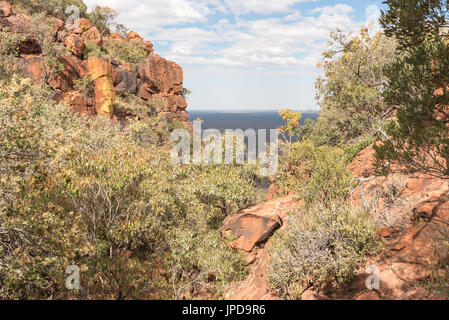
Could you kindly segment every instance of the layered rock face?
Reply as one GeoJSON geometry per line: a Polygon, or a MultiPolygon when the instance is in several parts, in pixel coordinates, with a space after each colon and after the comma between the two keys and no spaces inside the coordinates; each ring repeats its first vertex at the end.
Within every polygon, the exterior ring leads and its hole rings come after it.
{"type": "Polygon", "coordinates": [[[87,62],[88,64],[89,75],[94,83],[95,99],[94,105],[96,110],[98,114],[102,114],[113,115],[113,109],[115,101],[115,94],[112,77],[113,71],[112,65],[98,58],[94,57],[90,57],[87,62]]]}
{"type": "Polygon", "coordinates": [[[133,66],[129,63],[120,64],[108,58],[94,57],[86,58],[87,48],[105,46],[105,40],[99,31],[89,20],[82,18],[67,25],[61,20],[54,18],[50,18],[46,21],[55,43],[63,44],[70,53],[58,57],[58,62],[62,67],[62,71],[51,70],[46,66],[44,53],[38,38],[32,31],[32,19],[24,14],[15,14],[13,9],[7,1],[0,1],[0,30],[4,30],[21,35],[21,39],[18,44],[19,54],[17,61],[17,66],[25,77],[29,77],[41,84],[45,83],[55,90],[54,98],[58,101],[63,101],[71,106],[74,110],[91,114],[101,114],[113,117],[116,98],[126,94],[133,94],[141,98],[143,103],[147,103],[149,110],[156,111],[160,117],[186,122],[188,116],[185,111],[187,104],[183,96],[183,70],[179,65],[154,54],[154,49],[151,41],[145,41],[140,35],[132,31],[127,34],[126,39],[117,34],[110,34],[106,40],[124,42],[122,46],[128,45],[140,48],[147,56],[144,63],[133,66]],[[77,82],[90,83],[86,79],[90,79],[91,87],[80,89],[77,82]]]}
{"type": "Polygon", "coordinates": [[[183,96],[183,70],[179,65],[171,61],[166,60],[155,54],[148,56],[146,63],[139,68],[139,97],[150,102],[155,99],[165,102],[158,112],[163,115],[179,119],[183,121],[187,120],[187,115],[185,111],[187,104],[183,96]]]}

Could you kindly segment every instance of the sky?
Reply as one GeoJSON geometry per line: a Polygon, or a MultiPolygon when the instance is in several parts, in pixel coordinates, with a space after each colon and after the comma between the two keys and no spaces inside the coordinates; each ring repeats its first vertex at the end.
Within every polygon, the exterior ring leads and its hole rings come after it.
{"type": "Polygon", "coordinates": [[[283,108],[298,110],[319,110],[315,98],[315,80],[323,72],[317,66],[331,31],[340,28],[344,31],[356,31],[371,22],[377,22],[380,12],[383,7],[381,0],[84,0],[90,9],[95,5],[109,6],[119,13],[116,21],[139,33],[143,38],[153,41],[156,53],[165,58],[176,62],[184,68],[184,86],[193,92],[188,98],[189,110],[275,110],[283,108]]]}

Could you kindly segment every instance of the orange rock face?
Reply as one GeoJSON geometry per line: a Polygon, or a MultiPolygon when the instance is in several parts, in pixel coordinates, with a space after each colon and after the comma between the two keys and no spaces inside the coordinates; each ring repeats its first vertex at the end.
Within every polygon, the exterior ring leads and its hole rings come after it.
{"type": "Polygon", "coordinates": [[[0,4],[0,17],[9,17],[12,13],[11,5],[7,2],[5,1],[1,1],[0,4]]]}
{"type": "Polygon", "coordinates": [[[18,59],[18,63],[20,66],[21,72],[23,76],[33,79],[36,83],[41,84],[43,83],[45,75],[44,68],[44,58],[40,56],[32,56],[22,59],[18,59]]]}
{"type": "Polygon", "coordinates": [[[88,100],[84,97],[82,93],[77,91],[71,91],[64,94],[63,97],[62,101],[69,105],[72,109],[80,114],[83,113],[90,113],[90,107],[88,104],[88,100]]]}
{"type": "Polygon", "coordinates": [[[138,41],[143,42],[143,38],[140,35],[133,31],[130,31],[127,35],[126,40],[129,41],[138,41]]]}
{"type": "Polygon", "coordinates": [[[89,42],[101,47],[102,43],[102,38],[101,34],[97,28],[95,27],[91,27],[91,28],[82,34],[85,44],[89,42]]]}
{"type": "Polygon", "coordinates": [[[80,18],[75,22],[77,27],[77,28],[74,29],[73,32],[78,34],[82,34],[87,31],[93,27],[93,25],[89,20],[84,18],[80,18]]]}
{"type": "Polygon", "coordinates": [[[99,114],[111,116],[113,115],[113,108],[115,101],[115,94],[112,75],[113,75],[113,68],[110,63],[100,59],[96,57],[90,57],[88,60],[88,66],[89,74],[91,78],[94,82],[95,98],[94,105],[97,112],[99,114]]]}
{"type": "Polygon", "coordinates": [[[123,41],[125,41],[125,39],[121,36],[120,35],[115,33],[111,33],[108,38],[112,40],[123,41]]]}
{"type": "Polygon", "coordinates": [[[59,62],[63,65],[64,71],[56,73],[51,75],[49,79],[49,86],[55,89],[58,89],[64,92],[72,90],[77,80],[81,78],[86,77],[88,74],[87,66],[85,62],[76,58],[76,57],[70,55],[66,56],[59,57],[59,62]]]}
{"type": "Polygon", "coordinates": [[[183,95],[183,70],[179,65],[171,61],[164,59],[157,55],[149,55],[145,64],[139,67],[139,73],[140,82],[139,87],[139,96],[143,99],[149,101],[154,98],[164,101],[166,108],[160,112],[162,113],[171,113],[173,119],[186,119],[185,111],[187,104],[183,95]]]}
{"type": "Polygon", "coordinates": [[[83,38],[78,35],[74,34],[68,34],[65,39],[65,42],[64,40],[66,46],[76,57],[81,58],[85,51],[86,51],[86,47],[83,38]]]}

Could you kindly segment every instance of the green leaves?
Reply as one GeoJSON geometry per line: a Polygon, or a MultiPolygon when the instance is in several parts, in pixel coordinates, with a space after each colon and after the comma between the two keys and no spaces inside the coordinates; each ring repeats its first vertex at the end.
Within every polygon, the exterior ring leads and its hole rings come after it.
{"type": "Polygon", "coordinates": [[[327,201],[331,199],[343,197],[347,195],[350,180],[349,173],[346,168],[346,158],[343,150],[336,147],[325,146],[315,147],[312,142],[310,140],[299,143],[299,142],[289,145],[285,155],[281,159],[281,167],[277,177],[277,181],[283,189],[293,191],[298,198],[305,201],[310,204],[316,200],[321,201],[327,201]]]}
{"type": "Polygon", "coordinates": [[[422,36],[421,41],[406,49],[386,70],[391,83],[384,92],[385,102],[399,107],[396,118],[391,121],[386,130],[389,139],[384,137],[381,144],[376,147],[376,166],[379,174],[385,174],[390,170],[393,163],[399,164],[401,171],[410,172],[423,172],[435,177],[446,178],[449,171],[448,155],[448,115],[449,95],[447,91],[447,79],[449,79],[449,48],[442,37],[430,34],[422,36]]]}
{"type": "Polygon", "coordinates": [[[317,99],[322,111],[311,136],[316,145],[326,144],[334,146],[344,143],[348,143],[362,135],[370,133],[376,130],[375,126],[379,120],[383,120],[384,113],[391,107],[383,101],[382,92],[387,83],[387,79],[383,73],[383,68],[394,60],[396,43],[394,39],[387,37],[380,32],[373,35],[369,30],[363,29],[357,34],[345,34],[340,31],[332,32],[328,50],[323,53],[323,61],[319,63],[324,70],[324,75],[316,81],[317,99]]]}
{"type": "Polygon", "coordinates": [[[317,203],[310,207],[303,207],[291,215],[287,229],[275,236],[270,252],[271,260],[268,266],[268,278],[270,287],[280,296],[291,299],[300,299],[303,291],[311,286],[317,290],[329,285],[343,285],[352,279],[355,270],[364,264],[369,256],[378,252],[380,248],[376,230],[368,214],[360,210],[355,210],[343,201],[333,201],[325,205],[317,203]]]}

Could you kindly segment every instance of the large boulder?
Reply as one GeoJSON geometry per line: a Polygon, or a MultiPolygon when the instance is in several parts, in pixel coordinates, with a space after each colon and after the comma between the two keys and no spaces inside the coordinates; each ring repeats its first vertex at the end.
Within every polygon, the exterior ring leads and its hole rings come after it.
{"type": "Polygon", "coordinates": [[[176,95],[177,94],[181,95],[183,91],[183,71],[181,67],[174,62],[165,59],[156,54],[149,56],[144,64],[139,67],[139,76],[144,82],[148,84],[147,89],[150,94],[160,93],[164,93],[176,95]]]}
{"type": "Polygon", "coordinates": [[[71,55],[68,55],[59,57],[59,61],[62,65],[64,70],[60,72],[54,73],[50,75],[48,83],[50,87],[61,90],[62,92],[66,92],[72,90],[77,80],[84,77],[88,76],[88,71],[86,63],[82,61],[71,55]]]}
{"type": "Polygon", "coordinates": [[[85,43],[92,43],[98,46],[101,46],[102,44],[102,38],[101,34],[97,28],[95,27],[91,27],[90,29],[86,31],[82,34],[82,38],[83,38],[85,43]]]}
{"type": "Polygon", "coordinates": [[[257,244],[264,242],[270,238],[276,230],[282,226],[282,222],[278,216],[265,216],[249,213],[242,213],[229,217],[225,222],[223,228],[225,232],[231,231],[236,240],[231,245],[232,248],[242,250],[247,252],[251,252],[257,244]]]}
{"type": "Polygon", "coordinates": [[[81,92],[75,91],[70,91],[68,92],[63,94],[63,96],[62,101],[68,105],[76,112],[80,114],[83,113],[90,113],[91,109],[91,105],[89,105],[89,101],[81,92]]]}
{"type": "Polygon", "coordinates": [[[84,53],[85,53],[86,49],[86,47],[83,39],[81,36],[74,34],[68,34],[66,37],[64,42],[66,46],[76,57],[81,58],[84,53]]]}
{"type": "Polygon", "coordinates": [[[115,67],[117,68],[114,68],[113,77],[114,89],[117,94],[123,94],[127,92],[136,93],[137,91],[137,82],[138,82],[136,73],[131,70],[126,70],[119,68],[115,67]]]}
{"type": "Polygon", "coordinates": [[[1,1],[0,4],[0,17],[9,17],[12,13],[11,5],[7,2],[5,1],[1,1]]]}
{"type": "Polygon", "coordinates": [[[76,21],[75,22],[76,29],[70,30],[71,31],[77,34],[82,34],[87,31],[93,27],[93,25],[90,20],[83,18],[81,18],[76,21]]]}
{"type": "Polygon", "coordinates": [[[115,93],[113,83],[113,67],[111,63],[107,62],[96,57],[90,57],[87,62],[88,66],[89,74],[94,84],[95,97],[94,106],[98,114],[113,116],[113,109],[115,102],[115,93]]]}
{"type": "Polygon", "coordinates": [[[15,14],[17,15],[12,15],[0,20],[0,29],[7,28],[8,28],[10,32],[22,34],[25,34],[30,32],[32,24],[32,21],[30,17],[24,14],[15,14]]]}
{"type": "Polygon", "coordinates": [[[137,33],[133,31],[131,31],[127,34],[126,39],[128,41],[134,41],[143,42],[143,38],[137,33]]]}
{"type": "Polygon", "coordinates": [[[18,65],[22,75],[25,77],[30,78],[35,82],[39,84],[42,84],[45,78],[44,62],[44,58],[41,56],[29,56],[22,59],[17,59],[17,65],[18,65]]]}

